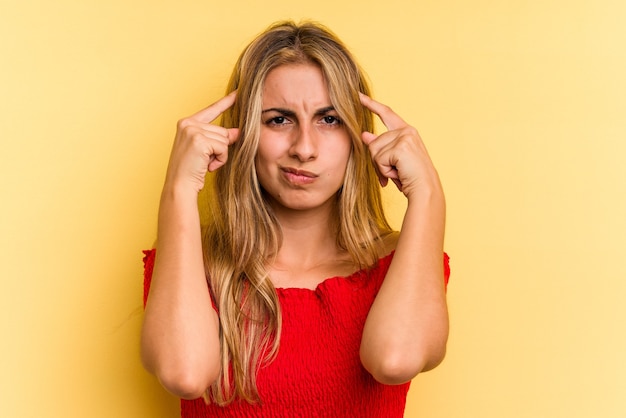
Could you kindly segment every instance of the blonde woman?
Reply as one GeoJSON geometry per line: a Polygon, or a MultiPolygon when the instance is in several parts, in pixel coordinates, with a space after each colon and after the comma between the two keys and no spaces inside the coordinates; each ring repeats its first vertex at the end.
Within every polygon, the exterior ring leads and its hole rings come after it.
{"type": "Polygon", "coordinates": [[[142,361],[167,390],[181,398],[182,417],[402,417],[411,378],[438,365],[444,357],[448,332],[445,284],[449,271],[443,250],[445,202],[438,175],[416,130],[386,106],[372,99],[362,71],[339,39],[320,24],[283,22],[271,26],[245,49],[238,60],[224,98],[179,122],[163,189],[159,213],[157,249],[146,252],[146,306],[141,338],[142,361]],[[385,219],[379,191],[390,179],[407,198],[407,209],[401,231],[393,232],[385,219]],[[207,185],[210,197],[208,225],[201,229],[197,195],[207,185]],[[373,133],[373,114],[380,118],[388,130],[378,135],[373,133]]]}

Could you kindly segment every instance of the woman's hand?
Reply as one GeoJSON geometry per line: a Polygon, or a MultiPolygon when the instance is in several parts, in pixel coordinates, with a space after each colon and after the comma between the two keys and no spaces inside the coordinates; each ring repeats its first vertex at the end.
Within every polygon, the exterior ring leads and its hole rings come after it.
{"type": "Polygon", "coordinates": [[[234,127],[229,129],[212,124],[221,114],[235,103],[236,97],[236,92],[232,92],[206,108],[189,117],[183,119],[178,122],[176,135],[171,154],[166,177],[166,184],[175,187],[181,186],[190,188],[197,193],[204,187],[205,177],[208,171],[215,171],[227,161],[228,155],[228,146],[235,142],[240,130],[234,127]]]}
{"type": "Polygon", "coordinates": [[[388,131],[378,135],[368,132],[362,132],[362,140],[368,147],[375,163],[381,185],[385,186],[390,178],[398,188],[409,198],[419,193],[426,192],[441,192],[442,190],[437,172],[431,161],[424,144],[416,129],[408,124],[389,107],[372,99],[368,96],[360,93],[361,104],[379,116],[388,131]]]}

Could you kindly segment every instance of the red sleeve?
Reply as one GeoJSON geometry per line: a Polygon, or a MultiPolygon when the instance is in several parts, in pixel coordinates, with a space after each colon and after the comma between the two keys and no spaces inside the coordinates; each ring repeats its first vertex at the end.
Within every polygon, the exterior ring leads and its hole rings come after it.
{"type": "Polygon", "coordinates": [[[143,251],[144,256],[143,259],[144,268],[143,291],[143,305],[145,309],[147,301],[148,296],[151,282],[153,270],[156,250],[152,249],[143,251]]]}
{"type": "Polygon", "coordinates": [[[449,260],[450,258],[447,253],[444,252],[444,278],[446,287],[446,289],[448,284],[450,275],[450,269],[449,260]]]}
{"type": "MultiPolygon", "coordinates": [[[[152,249],[143,251],[144,256],[143,259],[144,269],[143,292],[143,305],[145,309],[147,301],[151,283],[154,264],[156,252],[156,249],[152,249]]],[[[210,291],[211,300],[213,308],[218,311],[214,296],[212,291],[210,291]]]]}

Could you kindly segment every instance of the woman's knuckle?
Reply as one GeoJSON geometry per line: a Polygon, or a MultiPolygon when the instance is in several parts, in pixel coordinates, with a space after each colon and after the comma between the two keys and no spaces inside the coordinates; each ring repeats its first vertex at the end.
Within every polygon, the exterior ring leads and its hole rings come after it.
{"type": "Polygon", "coordinates": [[[417,130],[415,127],[411,126],[407,126],[406,128],[407,134],[413,136],[417,136],[419,135],[417,130]]]}
{"type": "Polygon", "coordinates": [[[189,118],[182,118],[177,121],[177,126],[179,130],[183,130],[188,128],[191,124],[191,122],[189,118]]]}

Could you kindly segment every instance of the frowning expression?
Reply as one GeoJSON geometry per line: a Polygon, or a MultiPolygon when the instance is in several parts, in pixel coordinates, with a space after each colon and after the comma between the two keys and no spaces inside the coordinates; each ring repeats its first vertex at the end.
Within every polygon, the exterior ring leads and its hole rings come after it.
{"type": "Polygon", "coordinates": [[[261,134],[256,159],[256,166],[258,179],[270,198],[271,203],[276,209],[307,210],[329,206],[342,184],[351,150],[351,142],[348,132],[330,101],[327,84],[319,67],[312,64],[290,64],[280,66],[272,70],[267,76],[263,87],[261,134]]]}

